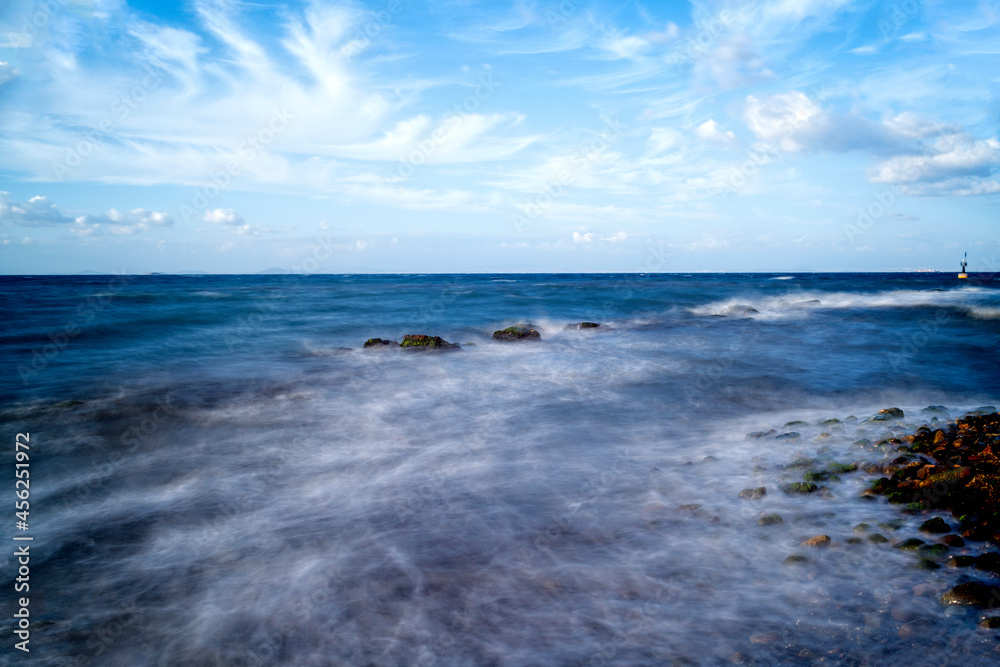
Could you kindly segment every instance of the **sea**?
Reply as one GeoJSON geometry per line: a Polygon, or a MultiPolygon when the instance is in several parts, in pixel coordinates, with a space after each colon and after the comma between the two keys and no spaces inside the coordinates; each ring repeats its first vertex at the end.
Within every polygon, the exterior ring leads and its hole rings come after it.
{"type": "MultiPolygon", "coordinates": [[[[3,521],[3,664],[215,666],[298,665],[974,665],[1000,662],[998,633],[977,630],[980,611],[940,604],[941,591],[973,576],[965,570],[932,566],[893,545],[919,534],[918,526],[936,513],[903,514],[899,506],[860,495],[875,477],[860,471],[830,478],[813,494],[788,494],[781,486],[804,479],[802,465],[859,464],[897,455],[878,443],[1000,402],[1000,276],[932,273],[628,274],[217,275],[0,276],[3,438],[8,516],[3,521]],[[14,527],[16,433],[30,435],[30,515],[25,529],[14,527]],[[446,352],[361,349],[373,337],[399,341],[407,334],[438,336],[463,347],[446,352]],[[17,648],[16,598],[30,596],[30,654],[17,648]],[[541,341],[494,343],[492,332],[521,322],[538,330],[541,341]],[[30,593],[16,593],[17,545],[30,544],[30,593]],[[903,410],[903,418],[871,420],[886,407],[903,410]],[[831,537],[826,548],[801,545],[819,534],[831,537]]],[[[971,542],[951,554],[980,554],[986,545],[971,542]]]]}

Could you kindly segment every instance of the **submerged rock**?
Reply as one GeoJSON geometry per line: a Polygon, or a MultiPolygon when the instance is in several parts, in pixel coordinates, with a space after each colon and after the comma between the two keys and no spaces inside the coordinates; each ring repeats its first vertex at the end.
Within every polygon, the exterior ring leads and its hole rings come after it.
{"type": "Polygon", "coordinates": [[[758,310],[750,306],[741,304],[735,304],[729,306],[723,310],[722,314],[728,316],[741,316],[745,317],[756,314],[760,314],[758,310]]]}
{"type": "Polygon", "coordinates": [[[564,328],[564,330],[583,330],[603,328],[608,328],[600,323],[583,321],[585,322],[567,324],[564,328]]]}
{"type": "Polygon", "coordinates": [[[787,494],[805,494],[812,493],[818,490],[819,487],[815,484],[806,482],[796,482],[782,485],[781,490],[787,494]]]}
{"type": "Polygon", "coordinates": [[[992,573],[992,574],[1000,576],[1000,553],[992,552],[981,554],[976,560],[975,569],[992,573]]]}
{"type": "Polygon", "coordinates": [[[766,495],[766,487],[759,487],[757,488],[750,488],[744,489],[739,492],[739,497],[741,498],[757,500],[766,495]]]}
{"type": "Polygon", "coordinates": [[[775,437],[778,440],[797,440],[802,436],[798,432],[789,432],[783,433],[775,437]]]}
{"type": "Polygon", "coordinates": [[[893,408],[884,409],[879,411],[867,421],[870,422],[874,422],[889,421],[893,419],[900,419],[904,418],[904,413],[901,409],[893,407],[893,408]]]}
{"type": "Polygon", "coordinates": [[[960,584],[948,590],[942,595],[941,602],[947,605],[960,605],[995,608],[1000,607],[1000,589],[978,581],[973,581],[960,584]]]}
{"type": "Polygon", "coordinates": [[[398,342],[379,338],[369,338],[363,345],[363,349],[382,349],[397,348],[400,346],[398,342]]]}
{"type": "Polygon", "coordinates": [[[450,343],[437,336],[432,337],[425,335],[405,335],[400,344],[400,348],[404,350],[411,351],[450,350],[457,350],[462,348],[458,344],[450,343]]]}
{"type": "Polygon", "coordinates": [[[783,518],[779,514],[773,513],[762,515],[758,520],[758,525],[765,526],[778,524],[783,522],[783,518]]]}
{"type": "Polygon", "coordinates": [[[832,541],[830,536],[824,534],[815,536],[804,541],[799,545],[803,547],[824,547],[829,545],[832,541]]]}
{"type": "Polygon", "coordinates": [[[940,517],[935,517],[924,522],[919,529],[922,532],[934,534],[945,534],[951,532],[951,526],[940,517]]]}
{"type": "Polygon", "coordinates": [[[535,341],[541,341],[540,333],[531,325],[523,324],[519,324],[500,330],[495,331],[492,336],[492,340],[504,342],[535,341]]]}

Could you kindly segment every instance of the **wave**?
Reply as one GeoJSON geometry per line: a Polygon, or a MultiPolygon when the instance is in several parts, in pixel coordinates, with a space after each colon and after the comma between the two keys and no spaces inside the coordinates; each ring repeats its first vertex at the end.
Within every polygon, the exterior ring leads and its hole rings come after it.
{"type": "Polygon", "coordinates": [[[805,291],[786,293],[780,296],[752,296],[734,297],[708,303],[688,309],[692,314],[700,316],[750,316],[761,319],[779,319],[800,317],[811,311],[820,310],[876,309],[883,308],[958,308],[964,310],[971,317],[979,319],[1000,319],[1000,291],[976,287],[963,287],[949,290],[894,290],[870,293],[805,291]]]}

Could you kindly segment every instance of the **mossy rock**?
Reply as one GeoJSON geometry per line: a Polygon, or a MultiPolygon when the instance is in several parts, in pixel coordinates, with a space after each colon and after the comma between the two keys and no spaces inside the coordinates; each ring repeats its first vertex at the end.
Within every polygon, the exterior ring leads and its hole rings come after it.
{"type": "Polygon", "coordinates": [[[783,518],[779,514],[775,513],[772,513],[761,516],[758,520],[758,525],[764,526],[773,525],[779,524],[783,522],[783,518]]]}
{"type": "Polygon", "coordinates": [[[516,325],[500,330],[495,331],[492,336],[492,340],[504,342],[539,341],[541,340],[540,334],[537,330],[526,325],[516,325]]]}
{"type": "Polygon", "coordinates": [[[818,423],[819,426],[830,427],[838,425],[842,425],[841,420],[835,418],[833,419],[829,419],[818,423]]]}
{"type": "Polygon", "coordinates": [[[805,482],[833,481],[839,481],[839,477],[828,472],[824,471],[809,471],[805,473],[804,478],[805,482]]]}
{"type": "Polygon", "coordinates": [[[802,555],[794,554],[787,557],[784,562],[785,564],[792,565],[804,564],[804,563],[808,562],[808,558],[802,555]]]}
{"type": "Polygon", "coordinates": [[[833,474],[845,474],[857,471],[858,467],[856,464],[850,464],[836,463],[837,462],[827,465],[827,471],[833,474]]]}
{"type": "Polygon", "coordinates": [[[940,599],[942,603],[948,605],[954,604],[986,608],[1000,604],[1000,589],[982,582],[973,581],[959,584],[945,592],[940,599]]]}
{"type": "Polygon", "coordinates": [[[759,487],[757,488],[749,488],[741,490],[738,494],[740,498],[756,500],[761,498],[766,495],[766,487],[759,487]]]}
{"type": "Polygon", "coordinates": [[[884,494],[893,488],[891,480],[885,477],[878,478],[871,483],[870,488],[877,493],[884,494]]]}
{"type": "Polygon", "coordinates": [[[815,484],[808,482],[792,482],[794,483],[785,484],[781,486],[782,491],[787,494],[808,494],[817,491],[819,487],[815,484]]]}
{"type": "Polygon", "coordinates": [[[791,469],[798,469],[812,467],[816,463],[812,459],[806,458],[797,458],[790,463],[784,468],[791,469]]]}
{"type": "Polygon", "coordinates": [[[875,533],[868,536],[868,541],[875,544],[883,544],[889,542],[888,538],[887,538],[879,533],[875,533]]]}
{"type": "Polygon", "coordinates": [[[910,538],[894,546],[896,549],[908,551],[914,551],[927,544],[923,541],[916,538],[910,538]]]}
{"type": "Polygon", "coordinates": [[[450,343],[438,336],[416,335],[405,335],[400,344],[400,348],[404,350],[411,351],[440,350],[456,350],[461,348],[458,344],[450,343]]]}
{"type": "Polygon", "coordinates": [[[784,428],[797,427],[802,426],[806,426],[810,425],[806,422],[801,420],[793,420],[795,421],[790,421],[784,424],[784,428]]]}
{"type": "Polygon", "coordinates": [[[601,328],[607,328],[600,323],[584,321],[583,322],[567,324],[564,328],[564,330],[589,330],[601,328]]]}
{"type": "Polygon", "coordinates": [[[928,544],[923,546],[919,547],[919,552],[926,557],[944,557],[949,551],[948,546],[941,544],[928,544]]]}
{"type": "Polygon", "coordinates": [[[869,533],[871,530],[871,526],[866,523],[859,523],[853,528],[853,532],[859,535],[869,533]]]}
{"type": "Polygon", "coordinates": [[[800,433],[792,431],[794,432],[789,432],[783,433],[777,436],[776,435],[776,440],[797,440],[801,437],[800,433]]]}
{"type": "Polygon", "coordinates": [[[946,564],[949,568],[955,568],[955,569],[975,566],[976,558],[977,557],[965,555],[956,555],[949,558],[946,564]]]}
{"type": "Polygon", "coordinates": [[[925,558],[921,558],[912,566],[916,569],[929,571],[934,570],[940,569],[940,565],[932,560],[925,558]]]}

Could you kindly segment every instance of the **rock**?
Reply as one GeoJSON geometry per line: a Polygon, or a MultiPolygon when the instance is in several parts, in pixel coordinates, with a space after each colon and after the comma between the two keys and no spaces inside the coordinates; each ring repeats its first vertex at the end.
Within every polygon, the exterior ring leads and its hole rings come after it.
{"type": "Polygon", "coordinates": [[[954,548],[960,548],[965,546],[965,540],[961,536],[953,534],[949,534],[944,536],[941,540],[941,544],[942,543],[949,547],[954,548]]]}
{"type": "Polygon", "coordinates": [[[935,517],[924,522],[919,529],[922,532],[933,534],[943,534],[951,532],[951,526],[940,517],[935,517]]]}
{"type": "Polygon", "coordinates": [[[833,474],[843,474],[855,472],[859,467],[855,464],[851,464],[833,463],[827,466],[827,471],[833,474]]]}
{"type": "Polygon", "coordinates": [[[382,349],[397,348],[400,346],[398,342],[379,338],[369,338],[363,345],[363,349],[382,349]]]}
{"type": "Polygon", "coordinates": [[[584,322],[567,324],[564,328],[564,330],[583,330],[603,328],[608,328],[600,323],[590,322],[584,322]]]}
{"type": "Polygon", "coordinates": [[[921,558],[912,566],[916,569],[925,570],[935,570],[940,569],[940,565],[930,559],[926,558],[921,558]]]}
{"type": "Polygon", "coordinates": [[[893,419],[900,419],[904,418],[904,414],[902,410],[898,408],[889,408],[881,410],[868,420],[868,422],[876,422],[889,421],[893,419]]]}
{"type": "Polygon", "coordinates": [[[778,524],[783,522],[782,517],[778,514],[773,513],[769,514],[762,515],[758,520],[758,525],[765,526],[778,524]]]}
{"type": "Polygon", "coordinates": [[[868,537],[869,542],[876,544],[881,544],[889,542],[888,538],[878,533],[874,533],[868,537]]]}
{"type": "Polygon", "coordinates": [[[919,547],[919,551],[922,555],[932,557],[940,557],[946,555],[948,552],[948,546],[941,544],[928,544],[919,547]]]}
{"type": "Polygon", "coordinates": [[[829,535],[818,535],[802,542],[799,546],[806,547],[822,547],[829,546],[832,540],[829,535]]]}
{"type": "Polygon", "coordinates": [[[750,636],[750,643],[760,644],[773,643],[781,640],[781,635],[777,632],[771,631],[750,636]]]}
{"type": "Polygon", "coordinates": [[[784,424],[783,428],[795,427],[802,426],[808,426],[807,422],[800,420],[793,420],[795,421],[790,421],[784,424]]]}
{"type": "Polygon", "coordinates": [[[766,493],[766,487],[760,487],[756,488],[750,488],[744,489],[739,492],[739,497],[742,498],[756,500],[762,498],[766,493]]]}
{"type": "Polygon", "coordinates": [[[853,530],[854,533],[859,535],[868,533],[871,529],[870,525],[866,523],[860,523],[854,527],[853,530]]]}
{"type": "Polygon", "coordinates": [[[808,558],[802,555],[794,554],[787,557],[783,563],[791,565],[794,564],[800,564],[808,562],[808,558]]]}
{"type": "Polygon", "coordinates": [[[955,569],[974,566],[977,557],[964,555],[958,555],[950,558],[946,563],[947,567],[955,569]]]}
{"type": "Polygon", "coordinates": [[[725,308],[722,314],[728,316],[736,316],[747,317],[755,314],[759,314],[758,310],[748,305],[734,304],[725,308]]]}
{"type": "Polygon", "coordinates": [[[530,325],[518,324],[501,330],[495,331],[492,336],[492,340],[504,342],[536,341],[541,341],[540,333],[530,325]]]}
{"type": "Polygon", "coordinates": [[[995,608],[1000,605],[1000,589],[978,581],[974,581],[959,584],[942,594],[941,603],[948,605],[962,605],[986,608],[995,608]]]}
{"type": "Polygon", "coordinates": [[[842,425],[842,423],[839,419],[833,418],[817,423],[820,426],[826,427],[828,428],[839,425],[842,425]]]}
{"type": "Polygon", "coordinates": [[[797,432],[787,432],[776,436],[776,440],[797,440],[802,436],[797,432]]]}
{"type": "Polygon", "coordinates": [[[401,350],[414,351],[422,351],[455,350],[461,349],[459,345],[445,341],[441,337],[435,336],[433,337],[425,335],[405,335],[400,344],[401,350]]]}
{"type": "Polygon", "coordinates": [[[1000,553],[994,552],[989,552],[981,555],[976,559],[975,569],[991,573],[1000,576],[1000,553]]]}
{"type": "Polygon", "coordinates": [[[993,616],[984,618],[978,623],[977,628],[983,630],[989,630],[1000,629],[1000,616],[993,616]]]}
{"type": "Polygon", "coordinates": [[[931,415],[938,415],[948,417],[949,413],[944,406],[929,406],[920,411],[923,413],[931,415]]]}
{"type": "Polygon", "coordinates": [[[787,494],[805,494],[812,493],[818,490],[817,485],[809,482],[796,482],[782,485],[781,490],[787,494]]]}
{"type": "Polygon", "coordinates": [[[927,543],[919,539],[915,538],[910,538],[894,546],[898,549],[910,551],[910,550],[914,551],[927,543]]]}

